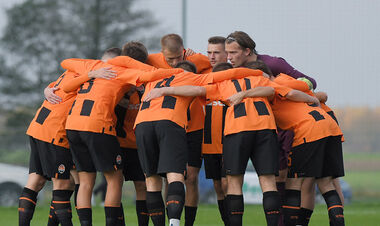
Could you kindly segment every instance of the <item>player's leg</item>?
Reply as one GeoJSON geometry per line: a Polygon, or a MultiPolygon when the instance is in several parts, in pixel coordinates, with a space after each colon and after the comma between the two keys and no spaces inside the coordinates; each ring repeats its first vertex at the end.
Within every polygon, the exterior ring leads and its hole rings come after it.
{"type": "Polygon", "coordinates": [[[18,210],[19,220],[19,225],[25,226],[30,225],[30,221],[32,220],[37,201],[37,197],[38,193],[43,187],[45,184],[47,178],[42,175],[44,175],[42,163],[40,158],[42,153],[40,153],[39,141],[31,137],[30,138],[30,145],[31,149],[29,165],[29,174],[27,183],[23,189],[19,199],[19,206],[18,210]]]}
{"type": "Polygon", "coordinates": [[[141,167],[146,177],[145,181],[146,183],[146,207],[154,225],[157,226],[165,226],[165,207],[161,192],[162,188],[162,178],[157,174],[157,170],[159,158],[159,148],[156,133],[154,128],[156,123],[150,122],[145,122],[137,125],[135,131],[136,138],[136,142],[138,149],[138,156],[140,161],[141,167]]]}
{"type": "Polygon", "coordinates": [[[199,200],[198,177],[202,162],[201,155],[202,144],[203,136],[203,130],[199,130],[187,133],[188,154],[188,158],[187,171],[185,183],[186,187],[185,202],[185,226],[193,226],[196,216],[197,209],[199,200]]]}
{"type": "Polygon", "coordinates": [[[52,195],[52,206],[54,209],[54,213],[57,218],[59,222],[62,226],[71,226],[72,224],[71,217],[72,219],[72,212],[70,199],[74,189],[74,183],[70,179],[70,170],[73,166],[72,157],[69,149],[51,144],[49,144],[52,152],[55,156],[55,165],[54,170],[52,173],[53,190],[52,195]]]}
{"type": "Polygon", "coordinates": [[[277,190],[275,176],[279,169],[279,152],[280,150],[276,132],[273,130],[260,130],[255,133],[255,139],[252,153],[250,157],[252,161],[259,178],[260,185],[263,193],[263,206],[264,212],[266,217],[267,225],[278,225],[280,214],[281,199],[278,191],[277,190]]]}
{"type": "Polygon", "coordinates": [[[106,217],[106,225],[108,226],[115,225],[119,225],[118,221],[119,221],[118,217],[122,217],[124,215],[121,208],[121,200],[123,180],[122,170],[113,170],[109,171],[103,172],[107,182],[107,188],[105,200],[104,205],[106,217]]]}
{"type": "Polygon", "coordinates": [[[313,178],[309,177],[305,178],[302,184],[301,191],[301,206],[300,213],[298,221],[298,224],[303,225],[308,225],[314,208],[315,202],[315,179],[313,178]]]}
{"type": "Polygon", "coordinates": [[[146,188],[145,177],[141,167],[141,165],[138,157],[138,153],[137,149],[123,148],[121,149],[125,155],[125,164],[123,169],[123,173],[125,181],[133,181],[136,193],[136,212],[138,220],[138,226],[147,226],[149,222],[149,214],[146,205],[146,188]]]}
{"type": "Polygon", "coordinates": [[[228,221],[227,212],[225,206],[225,197],[227,194],[227,189],[226,187],[227,185],[225,172],[222,161],[222,155],[220,154],[204,154],[203,156],[205,169],[206,179],[212,179],[213,181],[214,188],[217,198],[218,208],[222,219],[225,225],[228,225],[228,221]],[[223,189],[222,178],[225,186],[225,190],[223,189]]]}
{"type": "Polygon", "coordinates": [[[146,184],[147,188],[146,199],[146,205],[150,216],[154,225],[157,226],[165,226],[165,207],[161,192],[162,186],[162,181],[161,176],[157,175],[151,175],[147,177],[146,178],[146,184]]]}

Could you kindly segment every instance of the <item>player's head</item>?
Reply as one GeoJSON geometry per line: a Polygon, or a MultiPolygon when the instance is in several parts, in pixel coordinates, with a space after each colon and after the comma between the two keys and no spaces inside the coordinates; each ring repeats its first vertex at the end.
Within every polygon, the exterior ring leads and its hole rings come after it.
{"type": "Polygon", "coordinates": [[[225,62],[221,62],[221,63],[216,64],[213,68],[212,72],[224,71],[225,70],[231,69],[234,67],[229,63],[225,62]]]}
{"type": "Polygon", "coordinates": [[[175,68],[180,68],[184,69],[184,70],[189,72],[196,73],[197,71],[195,64],[191,63],[193,62],[187,61],[180,61],[182,62],[178,62],[175,66],[175,68]]]}
{"type": "Polygon", "coordinates": [[[227,53],[227,57],[228,59],[234,67],[239,67],[252,58],[252,56],[256,55],[257,53],[255,49],[256,45],[254,41],[251,39],[249,35],[244,32],[240,31],[235,31],[227,36],[225,44],[225,49],[227,53]]]}
{"type": "Polygon", "coordinates": [[[212,67],[214,67],[216,64],[224,62],[227,62],[227,54],[225,50],[225,40],[227,39],[221,36],[213,36],[208,39],[208,45],[207,50],[208,58],[212,67]]]}
{"type": "Polygon", "coordinates": [[[101,58],[102,61],[106,61],[115,57],[120,56],[121,52],[121,49],[116,47],[114,47],[107,49],[103,54],[103,56],[101,58]]]}
{"type": "Polygon", "coordinates": [[[259,70],[263,72],[264,72],[264,77],[270,78],[274,78],[272,71],[269,68],[263,61],[259,60],[255,61],[246,62],[244,65],[241,66],[251,69],[254,69],[259,70]]]}
{"type": "Polygon", "coordinates": [[[123,45],[121,55],[124,56],[128,56],[138,61],[145,63],[148,57],[148,52],[145,46],[140,42],[134,41],[130,41],[132,42],[127,42],[127,43],[123,45]]]}
{"type": "Polygon", "coordinates": [[[184,50],[183,41],[181,37],[179,35],[175,34],[167,34],[161,38],[161,51],[166,61],[171,67],[175,67],[175,65],[179,62],[184,60],[184,50]]]}

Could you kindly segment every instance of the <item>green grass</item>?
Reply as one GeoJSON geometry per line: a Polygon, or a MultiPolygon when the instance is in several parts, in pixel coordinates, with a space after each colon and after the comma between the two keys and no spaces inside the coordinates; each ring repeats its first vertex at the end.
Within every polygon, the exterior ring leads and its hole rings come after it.
{"type": "Polygon", "coordinates": [[[344,178],[343,179],[351,186],[353,194],[353,200],[358,201],[376,200],[380,202],[380,187],[379,172],[377,171],[348,171],[350,172],[346,172],[346,174],[344,178]]]}
{"type": "Polygon", "coordinates": [[[345,153],[344,151],[344,160],[376,160],[380,161],[380,152],[368,153],[345,153]]]}
{"type": "MultiPolygon", "coordinates": [[[[360,225],[371,226],[380,225],[380,203],[353,203],[345,207],[345,213],[346,225],[360,225]]],[[[200,226],[213,226],[222,225],[222,221],[220,219],[218,209],[216,205],[201,205],[198,209],[197,219],[196,220],[195,225],[200,226]]],[[[244,215],[244,225],[258,225],[256,226],[266,225],[264,216],[262,206],[258,205],[246,205],[244,215]]],[[[5,225],[10,226],[17,225],[17,208],[8,208],[0,207],[0,225],[5,225]]],[[[310,222],[310,226],[328,225],[328,220],[326,207],[323,205],[317,205],[310,222]]],[[[38,207],[35,213],[31,226],[37,226],[46,225],[47,220],[47,216],[49,209],[47,205],[42,207],[38,207]]],[[[93,218],[94,226],[100,226],[105,224],[103,208],[101,207],[93,207],[93,218]]],[[[137,225],[137,221],[135,213],[134,206],[130,205],[126,205],[125,209],[126,219],[126,225],[137,225]]],[[[76,213],[73,214],[74,225],[79,225],[76,213]]]]}

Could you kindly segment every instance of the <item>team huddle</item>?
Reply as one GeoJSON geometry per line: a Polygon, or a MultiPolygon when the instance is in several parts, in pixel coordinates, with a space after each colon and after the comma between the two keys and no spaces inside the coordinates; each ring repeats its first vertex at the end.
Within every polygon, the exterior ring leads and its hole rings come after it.
{"type": "Polygon", "coordinates": [[[136,192],[136,212],[139,226],[149,225],[149,218],[155,226],[164,226],[167,216],[170,226],[179,226],[183,208],[185,226],[196,225],[196,216],[199,198],[198,185],[198,176],[203,160],[207,179],[213,179],[221,219],[226,226],[243,225],[244,202],[242,188],[247,164],[250,159],[258,176],[263,195],[263,206],[267,225],[308,225],[314,208],[315,183],[317,185],[327,205],[330,225],[339,226],[344,225],[343,198],[338,178],[344,176],[342,148],[343,135],[333,112],[326,104],[328,94],[314,91],[317,85],[314,79],[299,72],[281,58],[257,53],[255,42],[243,31],[235,31],[226,37],[216,36],[209,38],[206,56],[184,48],[182,38],[176,34],[169,34],[161,37],[161,53],[149,54],[141,42],[128,42],[121,48],[111,48],[105,51],[101,59],[67,59],[61,62],[64,73],[44,90],[45,100],[30,124],[27,134],[30,138],[31,150],[28,181],[19,198],[19,226],[30,225],[37,202],[37,196],[47,180],[52,180],[53,186],[51,205],[47,225],[73,226],[70,200],[72,195],[81,226],[92,226],[91,200],[97,172],[103,173],[107,183],[104,207],[107,226],[125,226],[124,212],[121,201],[123,181],[133,181],[136,192]]]}

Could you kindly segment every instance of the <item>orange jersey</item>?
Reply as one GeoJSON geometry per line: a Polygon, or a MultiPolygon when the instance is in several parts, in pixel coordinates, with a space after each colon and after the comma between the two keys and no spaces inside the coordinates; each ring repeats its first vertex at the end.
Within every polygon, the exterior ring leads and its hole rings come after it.
{"type": "MultiPolygon", "coordinates": [[[[200,74],[207,73],[211,72],[212,68],[212,67],[207,57],[203,55],[198,53],[187,57],[183,60],[191,61],[190,62],[194,63],[197,69],[197,73],[200,74]]],[[[151,65],[157,68],[164,68],[168,69],[172,67],[167,63],[163,54],[161,53],[156,53],[154,54],[149,54],[147,62],[147,64],[151,65]]]]}
{"type": "MultiPolygon", "coordinates": [[[[276,83],[287,86],[293,89],[294,89],[307,93],[308,95],[315,96],[313,92],[311,91],[306,83],[302,81],[297,80],[290,76],[282,73],[276,77],[276,83]]],[[[328,107],[325,103],[321,103],[321,107],[331,118],[335,120],[335,122],[339,125],[334,113],[331,108],[328,107]]],[[[344,141],[344,137],[342,135],[342,142],[344,141]]]]}
{"type": "Polygon", "coordinates": [[[54,82],[49,85],[49,87],[55,87],[60,88],[54,92],[55,94],[61,97],[62,101],[58,104],[51,104],[46,99],[38,110],[35,116],[30,124],[28,129],[26,133],[30,136],[42,141],[50,143],[67,148],[69,148],[69,146],[66,134],[65,127],[66,119],[69,111],[76,96],[76,92],[71,92],[67,93],[63,91],[61,87],[67,83],[71,80],[78,76],[77,74],[72,72],[66,71],[54,82]]]}
{"type": "MultiPolygon", "coordinates": [[[[330,116],[322,109],[318,107],[311,106],[306,103],[298,102],[294,102],[283,98],[278,95],[277,94],[272,102],[272,109],[275,116],[276,122],[279,128],[283,130],[291,130],[294,132],[293,147],[304,143],[318,140],[328,136],[334,136],[343,135],[340,129],[330,116]]],[[[287,82],[281,81],[282,86],[287,82]]],[[[277,78],[274,81],[276,82],[277,78]]]]}
{"type": "MultiPolygon", "coordinates": [[[[224,133],[226,135],[247,131],[254,131],[268,129],[277,129],[274,121],[274,117],[267,98],[256,97],[254,98],[246,98],[240,103],[236,105],[228,107],[226,114],[224,133]]],[[[276,93],[285,96],[291,89],[279,85],[272,82],[268,79],[262,76],[253,76],[242,79],[225,81],[211,85],[206,86],[207,100],[219,100],[224,101],[229,97],[241,91],[248,90],[252,88],[263,86],[270,86],[275,88],[276,93]]]]}
{"type": "Polygon", "coordinates": [[[140,104],[140,101],[142,93],[137,90],[130,95],[129,100],[128,106],[124,107],[120,105],[116,105],[115,112],[117,116],[117,122],[116,127],[117,137],[121,147],[128,148],[137,149],[136,143],[136,139],[133,128],[140,104]]]}
{"type": "Polygon", "coordinates": [[[203,129],[204,125],[205,114],[204,109],[203,101],[199,98],[201,97],[196,97],[191,103],[188,110],[187,115],[188,113],[188,124],[186,130],[187,133],[203,129]]]}
{"type": "MultiPolygon", "coordinates": [[[[186,129],[187,121],[187,110],[191,101],[193,100],[193,97],[172,96],[163,96],[165,97],[160,97],[147,102],[142,102],[136,121],[136,125],[142,122],[149,121],[169,120],[186,129]]],[[[232,78],[237,78],[244,77],[248,75],[262,75],[262,72],[258,70],[254,70],[243,68],[237,68],[223,71],[200,75],[189,72],[184,72],[170,77],[163,80],[147,83],[145,90],[146,94],[154,88],[174,86],[192,85],[199,86],[232,78]]]]}
{"type": "Polygon", "coordinates": [[[226,112],[228,107],[219,101],[212,101],[205,106],[205,112],[204,133],[202,145],[202,154],[222,154],[223,150],[223,143],[222,145],[224,134],[224,130],[225,118],[226,112]]]}
{"type": "MultiPolygon", "coordinates": [[[[188,125],[186,129],[187,132],[191,132],[203,129],[204,121],[204,114],[203,105],[201,101],[196,97],[192,103],[191,103],[188,114],[189,122],[188,120],[188,125]]],[[[212,67],[207,57],[201,54],[195,54],[185,58],[184,60],[187,60],[195,64],[198,74],[210,73],[212,71],[212,67]]],[[[154,54],[150,54],[148,57],[147,63],[158,68],[171,68],[171,66],[167,63],[163,54],[161,53],[154,54]]]]}
{"type": "MultiPolygon", "coordinates": [[[[117,104],[123,96],[129,89],[131,84],[135,85],[141,81],[148,79],[162,78],[182,71],[181,69],[176,69],[164,70],[162,69],[149,72],[145,72],[133,69],[127,69],[124,67],[116,66],[97,60],[90,60],[86,61],[78,60],[66,60],[61,64],[65,68],[76,72],[80,74],[87,75],[89,71],[110,66],[119,75],[114,79],[107,80],[105,79],[93,79],[89,80],[83,84],[83,79],[72,80],[71,83],[62,88],[66,91],[71,91],[80,85],[77,96],[70,111],[66,124],[66,129],[72,130],[93,132],[98,133],[104,133],[116,136],[115,126],[116,122],[116,117],[114,109],[117,104]]],[[[86,76],[81,76],[82,78],[86,76]]]]}

